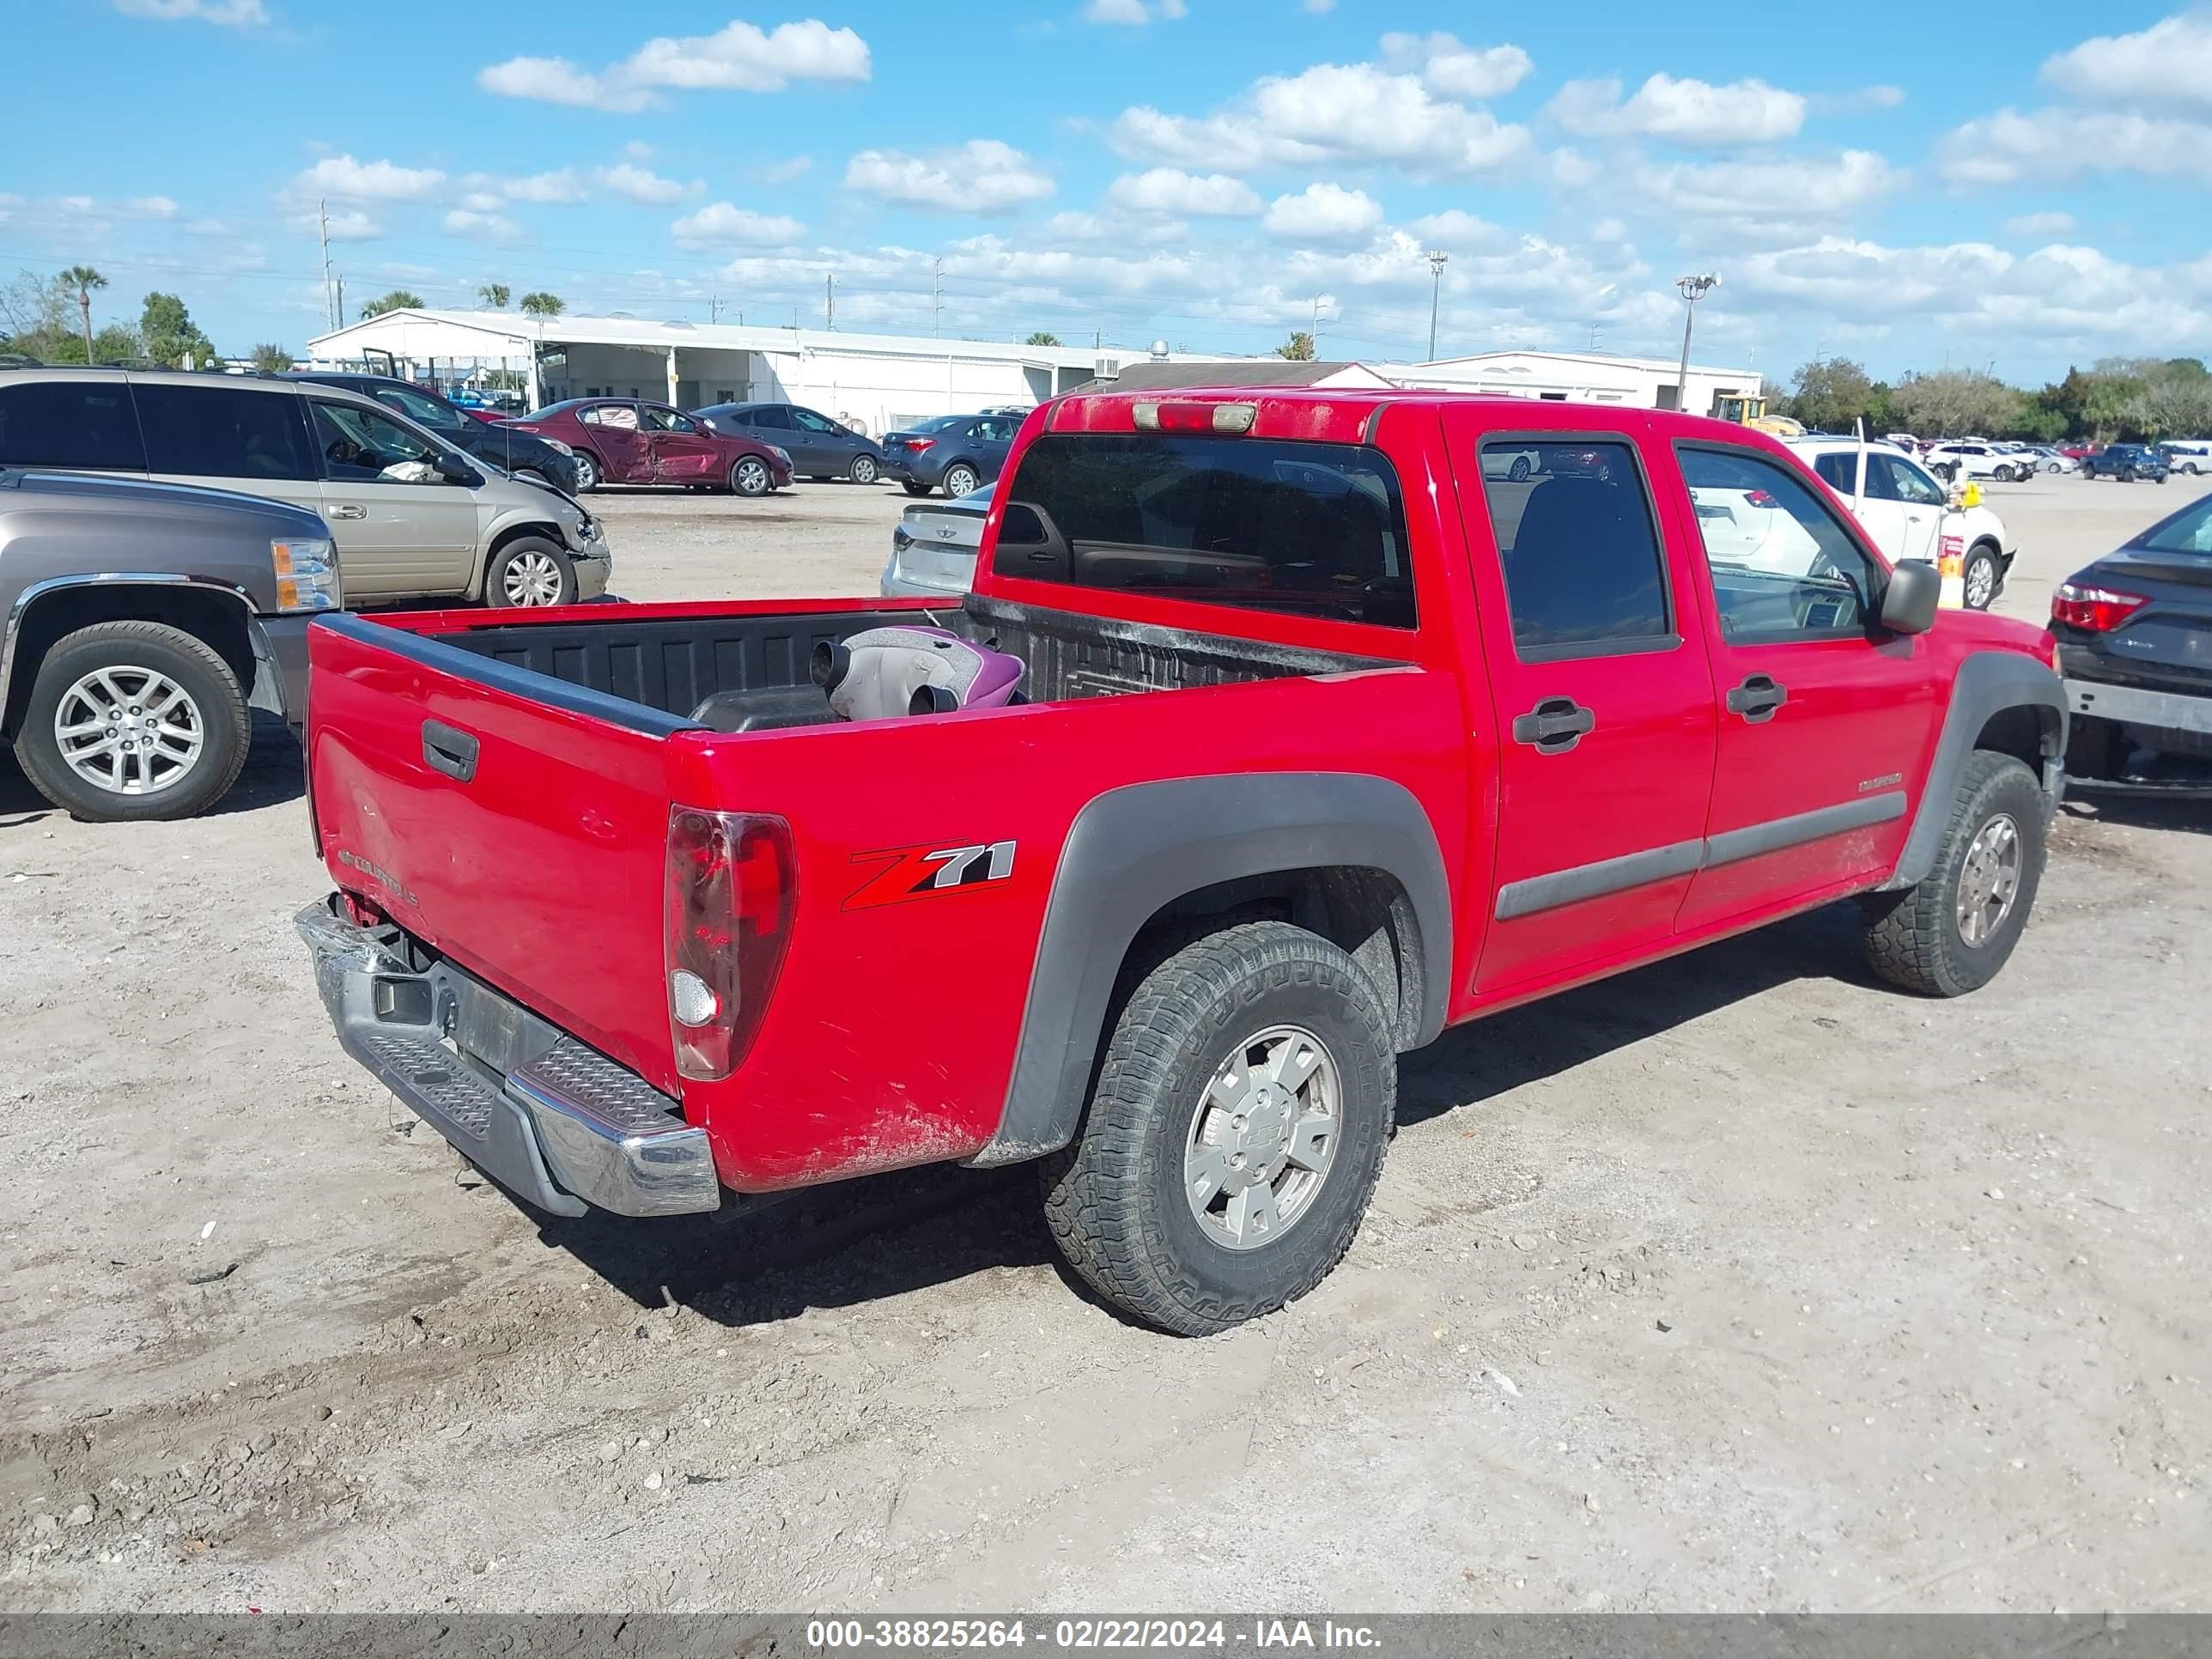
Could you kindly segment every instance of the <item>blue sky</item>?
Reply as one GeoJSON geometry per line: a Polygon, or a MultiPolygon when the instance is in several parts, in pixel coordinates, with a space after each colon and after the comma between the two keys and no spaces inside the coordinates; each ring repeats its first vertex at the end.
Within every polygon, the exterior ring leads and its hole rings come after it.
{"type": "Polygon", "coordinates": [[[1676,275],[1705,269],[1723,282],[1699,309],[1698,356],[1786,374],[1815,352],[1858,356],[1879,376],[1967,362],[2033,383],[2104,354],[2212,354],[2212,11],[2035,3],[1815,11],[1792,3],[1491,8],[1336,0],[1066,0],[1059,5],[617,6],[546,0],[520,9],[386,3],[369,10],[295,0],[82,0],[28,11],[10,25],[16,63],[0,126],[0,277],[88,260],[112,278],[100,308],[128,318],[148,288],[174,289],[226,352],[273,340],[297,351],[325,325],[314,205],[326,200],[349,307],[395,285],[457,307],[488,281],[559,292],[574,311],[821,323],[824,273],[836,274],[839,325],[928,332],[941,276],[945,332],[1260,351],[1319,317],[1322,356],[1407,359],[1426,355],[1431,246],[1449,250],[1439,344],[1443,355],[1517,343],[1672,354],[1680,339],[1676,275]]]}

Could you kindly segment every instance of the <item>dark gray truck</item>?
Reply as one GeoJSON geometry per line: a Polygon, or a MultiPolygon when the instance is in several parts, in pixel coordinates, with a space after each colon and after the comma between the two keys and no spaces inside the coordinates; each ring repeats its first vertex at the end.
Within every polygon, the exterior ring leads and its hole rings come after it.
{"type": "Polygon", "coordinates": [[[267,709],[297,726],[305,718],[307,623],[317,613],[337,609],[341,595],[330,532],[318,514],[276,501],[226,491],[76,473],[0,469],[0,729],[32,785],[57,806],[91,821],[178,819],[202,812],[229,790],[246,757],[253,707],[267,709]]]}

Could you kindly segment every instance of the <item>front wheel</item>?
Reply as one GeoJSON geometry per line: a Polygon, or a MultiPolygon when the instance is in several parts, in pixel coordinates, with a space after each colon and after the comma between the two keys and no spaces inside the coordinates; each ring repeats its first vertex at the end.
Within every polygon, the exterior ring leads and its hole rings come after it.
{"type": "Polygon", "coordinates": [[[1993,602],[1997,592],[1999,577],[1998,562],[1996,554],[1985,545],[1978,545],[1969,553],[1963,573],[1962,596],[1965,608],[1974,611],[1986,611],[1993,602]]]}
{"type": "Polygon", "coordinates": [[[1909,890],[1868,896],[1862,902],[1869,919],[1866,955],[1877,975],[1901,988],[1930,996],[1954,997],[1981,988],[2004,966],[2026,926],[2045,860],[2045,799],[2033,772],[2017,758],[1978,750],[1969,760],[1933,864],[1924,878],[1909,890]]]}
{"type": "Polygon", "coordinates": [[[40,662],[15,747],[17,761],[40,795],[76,817],[94,822],[176,820],[198,815],[228,791],[245,763],[251,737],[250,714],[238,677],[223,658],[204,641],[175,627],[142,620],[94,624],[63,637],[40,662]]]}
{"type": "Polygon", "coordinates": [[[494,606],[540,607],[575,603],[579,591],[576,574],[568,552],[544,538],[526,536],[506,544],[493,558],[485,580],[486,603],[494,606]]]}
{"type": "Polygon", "coordinates": [[[602,480],[601,471],[596,460],[588,452],[578,450],[574,458],[575,470],[576,490],[579,495],[591,493],[598,489],[602,480]]]}
{"type": "Polygon", "coordinates": [[[981,480],[975,470],[965,463],[956,463],[945,471],[943,479],[943,489],[947,498],[956,499],[967,495],[979,487],[981,480]]]}
{"type": "Polygon", "coordinates": [[[738,460],[732,468],[728,479],[729,489],[736,495],[750,498],[761,496],[772,489],[773,478],[767,464],[757,457],[745,456],[738,460]]]}
{"type": "Polygon", "coordinates": [[[1531,466],[1527,455],[1515,456],[1509,467],[1508,477],[1510,481],[1518,483],[1526,482],[1530,475],[1531,466]]]}
{"type": "Polygon", "coordinates": [[[1350,1248],[1376,1181],[1395,1109],[1395,1049],[1385,1011],[1368,973],[1332,943],[1290,924],[1269,920],[1229,927],[1178,950],[1139,981],[1114,1025],[1079,1140],[1042,1165],[1046,1218],[1066,1261],[1096,1291],[1128,1316],[1176,1334],[1210,1334],[1278,1310],[1316,1286],[1350,1248]]]}
{"type": "Polygon", "coordinates": [[[2008,483],[2014,482],[2015,475],[2011,466],[2008,465],[2001,465],[1994,470],[1994,477],[1998,481],[2008,483]]]}
{"type": "Polygon", "coordinates": [[[878,464],[872,456],[862,454],[855,457],[851,465],[848,476],[854,483],[871,486],[876,483],[878,476],[878,464]]]}

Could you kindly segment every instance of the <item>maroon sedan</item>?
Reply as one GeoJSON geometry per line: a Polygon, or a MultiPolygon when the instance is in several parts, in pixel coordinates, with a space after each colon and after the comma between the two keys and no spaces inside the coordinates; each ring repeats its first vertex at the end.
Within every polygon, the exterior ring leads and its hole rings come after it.
{"type": "Polygon", "coordinates": [[[792,458],[780,447],[722,433],[670,406],[634,399],[606,398],[566,400],[514,418],[510,424],[567,447],[574,453],[579,494],[605,484],[678,484],[695,489],[725,489],[743,496],[758,496],[790,483],[792,458]]]}

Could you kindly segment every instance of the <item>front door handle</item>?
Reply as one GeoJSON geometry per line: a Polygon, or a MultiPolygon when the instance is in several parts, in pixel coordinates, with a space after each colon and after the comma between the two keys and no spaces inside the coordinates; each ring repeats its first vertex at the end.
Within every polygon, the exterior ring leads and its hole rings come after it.
{"type": "Polygon", "coordinates": [[[471,781],[476,772],[480,749],[479,740],[476,736],[438,720],[426,719],[421,730],[424,762],[434,769],[465,783],[471,781]]]}
{"type": "Polygon", "coordinates": [[[1569,753],[1595,726],[1595,713],[1565,696],[1543,699],[1533,710],[1514,720],[1511,735],[1516,743],[1530,745],[1544,755],[1569,753]]]}
{"type": "Polygon", "coordinates": [[[367,507],[353,504],[342,504],[329,507],[326,511],[326,516],[333,520],[351,521],[365,520],[368,514],[367,507]]]}
{"type": "Polygon", "coordinates": [[[1769,720],[1787,701],[1787,688],[1775,681],[1770,675],[1754,673],[1727,693],[1725,702],[1728,709],[1741,715],[1748,723],[1758,724],[1769,720]]]}

